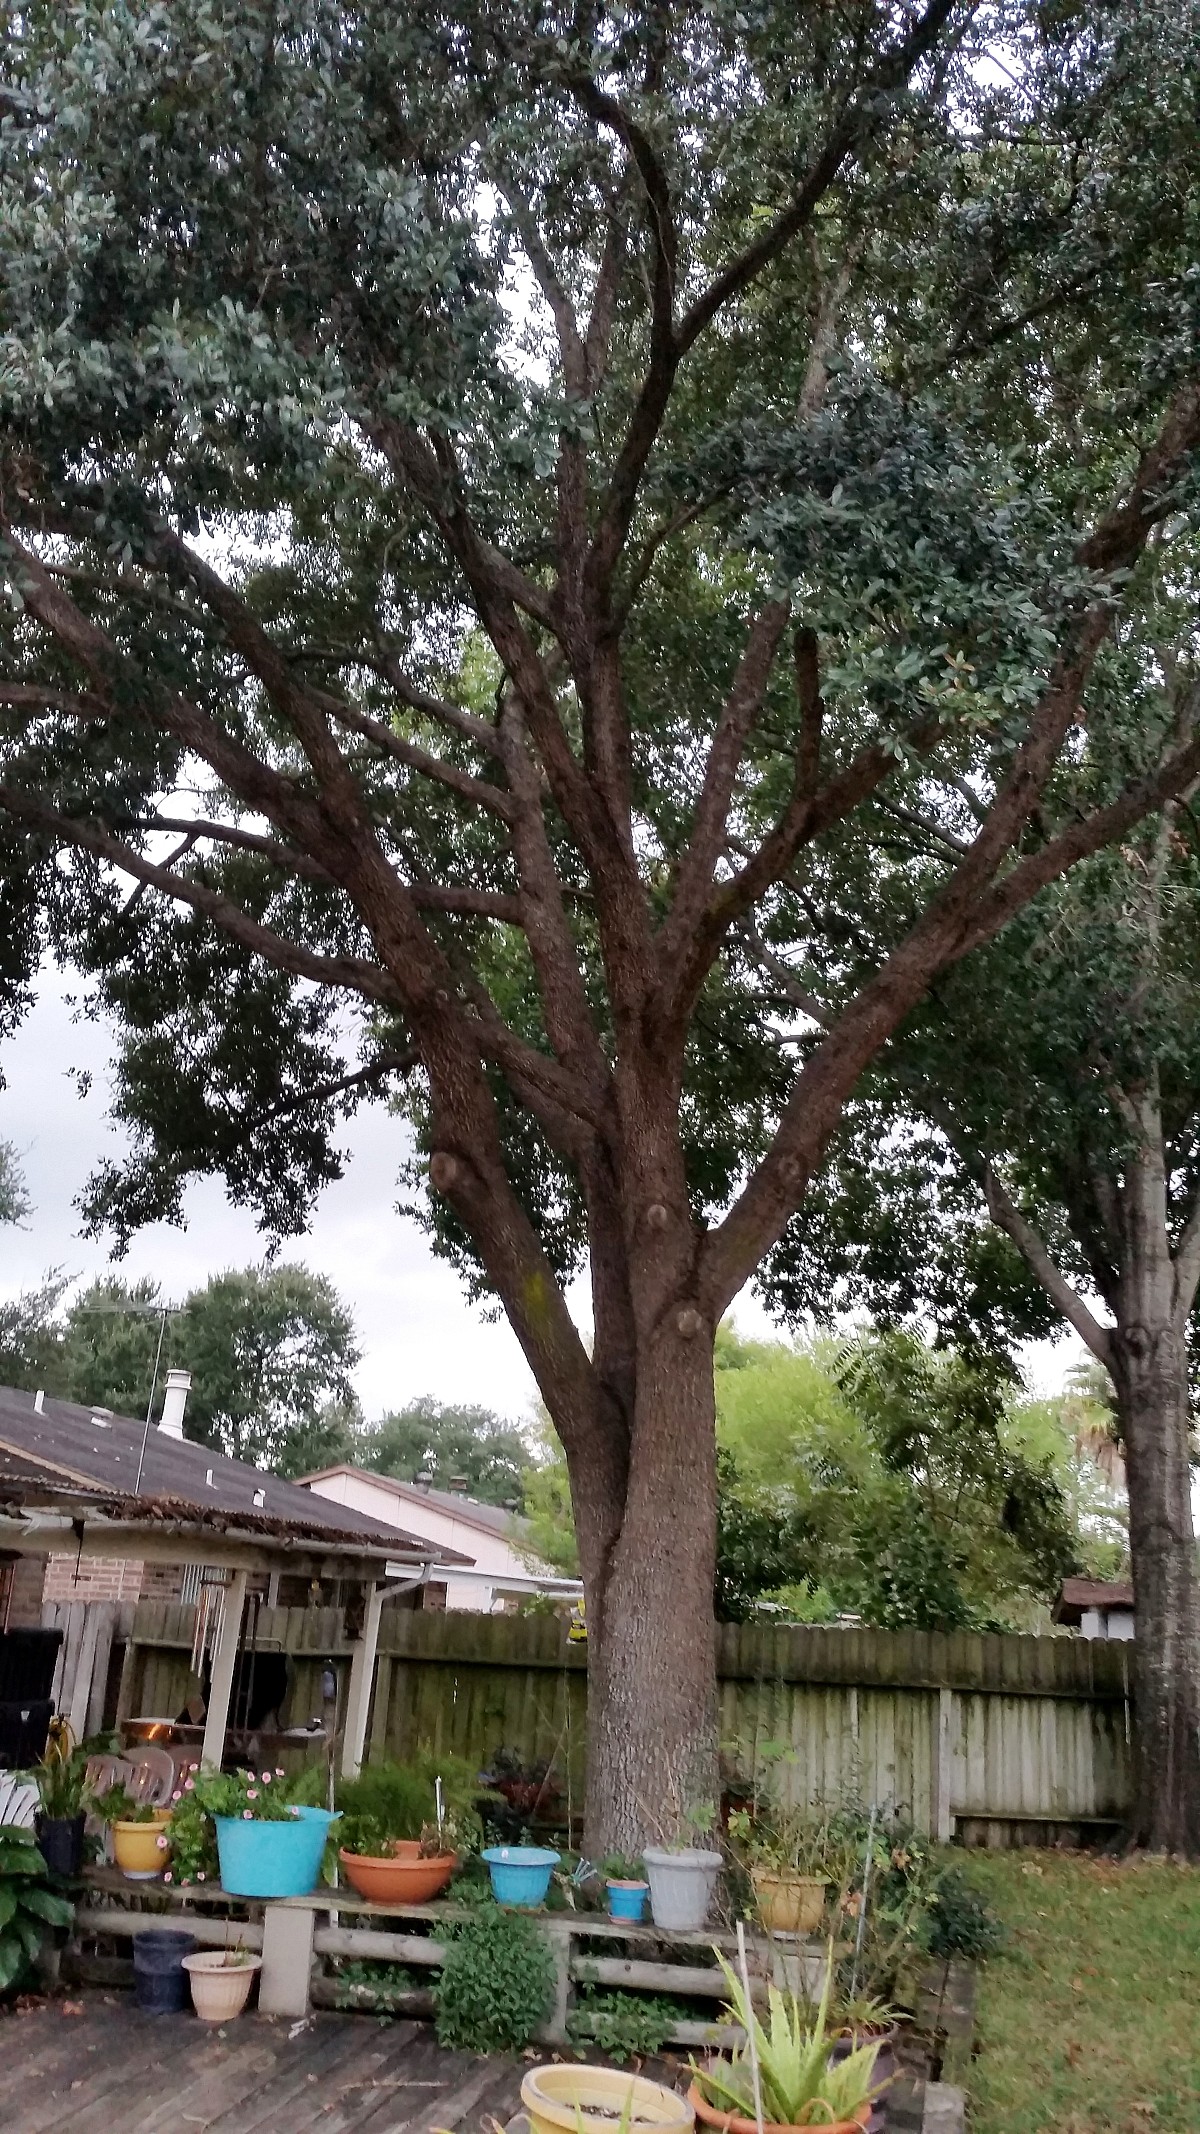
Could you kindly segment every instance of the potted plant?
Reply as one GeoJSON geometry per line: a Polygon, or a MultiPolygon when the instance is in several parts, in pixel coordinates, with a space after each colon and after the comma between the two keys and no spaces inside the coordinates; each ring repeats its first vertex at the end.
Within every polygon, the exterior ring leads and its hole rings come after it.
{"type": "Polygon", "coordinates": [[[440,1829],[436,1823],[423,1826],[418,1838],[395,1835],[380,1818],[368,1816],[345,1816],[339,1835],[342,1841],[338,1857],[347,1880],[358,1893],[377,1902],[413,1905],[428,1903],[444,1890],[460,1860],[460,1839],[454,1820],[447,1817],[440,1829]]]}
{"type": "Polygon", "coordinates": [[[42,1761],[27,1775],[37,1789],[39,1803],[34,1822],[36,1839],[49,1872],[64,1877],[77,1876],[82,1866],[85,1819],[92,1802],[86,1774],[88,1757],[82,1748],[72,1745],[68,1727],[63,1724],[53,1726],[42,1761]]]}
{"type": "Polygon", "coordinates": [[[123,1785],[118,1782],[95,1800],[95,1810],[111,1829],[115,1864],[129,1879],[142,1880],[157,1879],[169,1866],[170,1839],[166,1832],[172,1810],[136,1802],[123,1785]]]}
{"type": "Polygon", "coordinates": [[[531,2068],[523,2078],[521,2094],[533,2134],[609,2134],[634,2127],[648,2127],[658,2134],[688,2134],[694,2122],[691,2106],[675,2092],[645,2078],[602,2067],[557,2065],[531,2068]]]}
{"type": "MultiPolygon", "coordinates": [[[[844,2060],[855,2050],[869,2044],[876,2047],[874,2078],[877,2091],[885,2091],[894,2078],[896,2071],[895,2047],[904,2012],[873,1996],[861,1995],[853,2000],[842,2000],[836,2006],[832,2021],[834,2036],[830,2057],[833,2062],[844,2060]]],[[[882,2134],[886,2124],[886,2099],[877,2096],[867,2123],[867,2134],[882,2134]]]]}
{"type": "Polygon", "coordinates": [[[324,1770],[316,1766],[291,1780],[281,1768],[226,1774],[199,1772],[183,1791],[181,1825],[189,1840],[197,1806],[215,1826],[221,1885],[231,1896],[284,1897],[308,1894],[317,1882],[330,1825],[336,1820],[335,1812],[311,1804],[303,1797],[325,1786],[324,1770]]]}
{"type": "Polygon", "coordinates": [[[261,1958],[239,1947],[231,1949],[197,1951],[182,1958],[183,1967],[188,1974],[193,2003],[197,2016],[204,2022],[221,2023],[237,2017],[245,2008],[254,1978],[261,1966],[261,1958]]]}
{"type": "Polygon", "coordinates": [[[603,1872],[610,1916],[615,1920],[637,1923],[642,1921],[649,1885],[641,1869],[641,1863],[636,1856],[610,1855],[603,1864],[603,1872]]]}
{"type": "Polygon", "coordinates": [[[875,2092],[876,2047],[872,2042],[853,2048],[837,2060],[832,2056],[833,2038],[828,2026],[829,1980],[814,2015],[810,2005],[771,1986],[768,1990],[768,2022],[764,2028],[739,1979],[723,1958],[719,1959],[731,1995],[727,2013],[746,2032],[746,2045],[701,2067],[694,2064],[689,2098],[698,2119],[729,2134],[756,2134],[755,2064],[749,2043],[753,2036],[764,2126],[774,2134],[856,2134],[868,2125],[875,2092]]]}
{"type": "Polygon", "coordinates": [[[444,1889],[460,1860],[482,1843],[482,1826],[474,1803],[479,1784],[476,1768],[461,1758],[423,1753],[404,1763],[389,1761],[368,1768],[338,1787],[337,1804],[342,1816],[339,1860],[348,1882],[364,1896],[384,1903],[417,1904],[428,1902],[444,1889]]]}
{"type": "Polygon", "coordinates": [[[697,1842],[711,1829],[716,1812],[711,1805],[687,1805],[678,1796],[668,1801],[658,1845],[645,1847],[642,1855],[648,1880],[652,1915],[655,1925],[668,1932],[699,1931],[705,1924],[724,1862],[722,1854],[697,1842]]]}
{"type": "Polygon", "coordinates": [[[765,1801],[760,1795],[749,1805],[731,1812],[728,1821],[730,1841],[749,1874],[761,1923],[770,1933],[809,1937],[820,1931],[830,1888],[845,1880],[846,1839],[834,1817],[765,1801]]]}
{"type": "Polygon", "coordinates": [[[559,1863],[560,1853],[550,1848],[516,1845],[500,1845],[484,1848],[481,1855],[488,1868],[493,1895],[498,1903],[525,1909],[535,1908],[544,1902],[554,1867],[559,1863]]]}

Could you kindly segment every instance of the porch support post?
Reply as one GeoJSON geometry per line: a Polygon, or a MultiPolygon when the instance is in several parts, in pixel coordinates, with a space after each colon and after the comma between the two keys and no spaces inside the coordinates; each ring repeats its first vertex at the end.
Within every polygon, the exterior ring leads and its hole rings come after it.
{"type": "Polygon", "coordinates": [[[219,1771],[222,1763],[236,1661],[240,1640],[248,1574],[245,1569],[234,1570],[230,1586],[226,1589],[224,1615],[219,1643],[212,1664],[210,1689],[200,1761],[204,1767],[219,1771]]]}
{"type": "Polygon", "coordinates": [[[383,1588],[377,1581],[367,1585],[361,1632],[353,1646],[343,1737],[341,1775],[348,1780],[357,1777],[362,1763],[369,1706],[375,1668],[383,1593],[383,1588]]]}

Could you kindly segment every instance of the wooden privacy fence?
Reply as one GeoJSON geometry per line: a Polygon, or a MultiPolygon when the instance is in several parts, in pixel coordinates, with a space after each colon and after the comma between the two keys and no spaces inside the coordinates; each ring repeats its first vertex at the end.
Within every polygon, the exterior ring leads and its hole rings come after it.
{"type": "MultiPolygon", "coordinates": [[[[1125,1643],[1068,1638],[722,1625],[717,1637],[720,1735],[730,1766],[748,1774],[766,1745],[788,1751],[776,1765],[780,1786],[796,1800],[856,1796],[904,1807],[920,1825],[945,1838],[953,1833],[996,1841],[1121,1820],[1132,1798],[1131,1648],[1125,1643]]],[[[585,1754],[586,1648],[569,1644],[557,1618],[424,1613],[385,1607],[368,1737],[368,1758],[403,1757],[426,1746],[483,1765],[502,1744],[532,1758],[553,1758],[568,1809],[582,1808],[585,1754]]],[[[86,1604],[49,1604],[43,1619],[67,1630],[64,1652],[77,1654],[76,1673],[58,1692],[94,1722],[104,1686],[79,1678],[90,1646],[107,1671],[109,1706],[120,1717],[178,1715],[195,1685],[189,1669],[193,1608],[144,1602],[103,1605],[112,1617],[92,1640],[89,1625],[68,1620],[86,1604]]],[[[259,1649],[288,1652],[291,1664],[285,1725],[323,1714],[322,1676],[331,1662],[338,1677],[338,1716],[344,1703],[349,1651],[341,1610],[263,1609],[256,1628],[259,1649]]]]}

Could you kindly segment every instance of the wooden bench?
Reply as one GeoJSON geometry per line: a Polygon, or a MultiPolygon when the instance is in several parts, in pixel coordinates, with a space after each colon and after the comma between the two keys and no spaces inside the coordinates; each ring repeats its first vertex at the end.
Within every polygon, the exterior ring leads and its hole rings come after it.
{"type": "MultiPolygon", "coordinates": [[[[343,1888],[324,1887],[306,1896],[273,1900],[240,1899],[214,1885],[181,1889],[160,1884],[133,1884],[112,1868],[85,1870],[88,1899],[77,1909],[76,1935],[124,1938],[163,1924],[164,1913],[178,1914],[201,1944],[216,1946],[239,1944],[262,1956],[258,2003],[263,2012],[301,2018],[316,1999],[327,2004],[333,1997],[314,1974],[321,1958],[392,1962],[432,1970],[444,1963],[447,1945],[435,1929],[470,1915],[470,1908],[448,1902],[408,1906],[375,1903],[343,1888]]],[[[534,1914],[555,1960],[555,2003],[539,2042],[563,2045],[578,1983],[724,2002],[728,1988],[717,1966],[686,1961],[688,1951],[735,1950],[736,1936],[718,1929],[679,1933],[612,1920],[601,1914],[566,1910],[534,1914]],[[611,1955],[579,1948],[582,1942],[611,1945],[611,1955]]],[[[815,1943],[784,1945],[756,1934],[748,1937],[753,1972],[760,1977],[781,1977],[782,1961],[820,1966],[823,1952],[815,1943]]],[[[740,2030],[714,2022],[683,2020],[671,2024],[666,2042],[686,2046],[723,2045],[740,2038],[740,2030]]]]}

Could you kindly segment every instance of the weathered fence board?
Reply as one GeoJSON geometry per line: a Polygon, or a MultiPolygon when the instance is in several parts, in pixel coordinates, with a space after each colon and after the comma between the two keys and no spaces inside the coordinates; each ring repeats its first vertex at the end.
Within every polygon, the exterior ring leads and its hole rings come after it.
{"type": "MultiPolygon", "coordinates": [[[[718,1628],[719,1734],[730,1763],[748,1771],[769,1751],[783,1789],[796,1801],[856,1796],[903,1806],[926,1828],[949,1830],[955,1817],[976,1823],[1070,1825],[1119,1820],[1131,1797],[1130,1647],[1103,1641],[724,1624],[718,1628]]],[[[481,1765],[503,1744],[531,1758],[551,1758],[568,1803],[578,1809],[583,1795],[586,1716],[586,1647],[568,1643],[559,1619],[385,1609],[368,1736],[371,1757],[403,1757],[422,1747],[459,1755],[481,1765]]],[[[131,1641],[123,1674],[122,1704],[131,1713],[172,1717],[196,1687],[189,1666],[193,1608],[148,1601],[122,1610],[113,1634],[131,1641]]],[[[288,1651],[292,1677],[283,1721],[295,1725],[323,1712],[321,1676],[331,1663],[339,1677],[338,1717],[344,1701],[349,1647],[339,1609],[262,1609],[255,1634],[259,1648],[288,1651]]],[[[71,1623],[76,1650],[84,1626],[71,1623]]]]}

